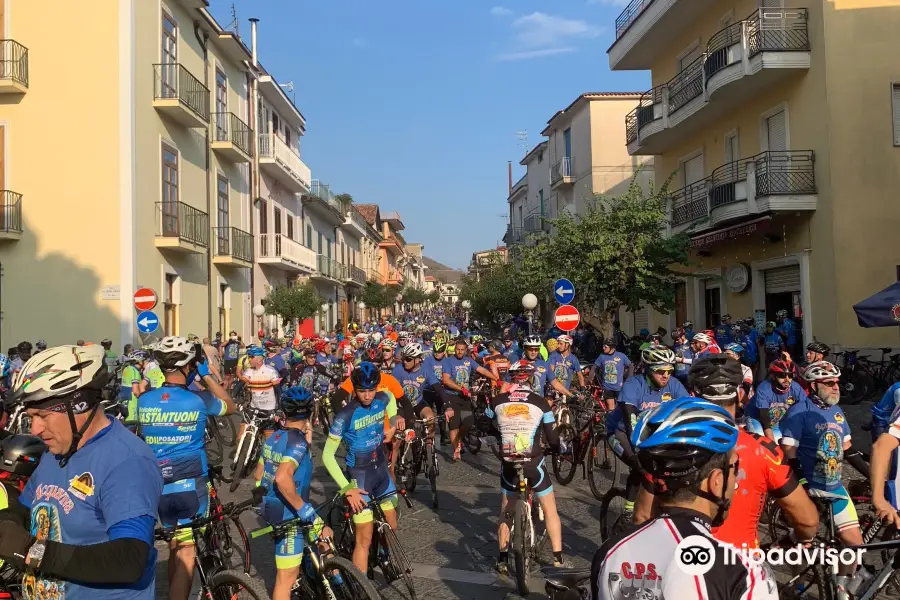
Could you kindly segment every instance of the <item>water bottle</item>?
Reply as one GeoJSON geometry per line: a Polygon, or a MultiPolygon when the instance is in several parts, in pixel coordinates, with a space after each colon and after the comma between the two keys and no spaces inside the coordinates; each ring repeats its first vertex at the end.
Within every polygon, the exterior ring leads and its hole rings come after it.
{"type": "Polygon", "coordinates": [[[855,597],[859,596],[868,589],[875,577],[867,565],[862,564],[847,586],[847,590],[851,595],[855,597]]]}

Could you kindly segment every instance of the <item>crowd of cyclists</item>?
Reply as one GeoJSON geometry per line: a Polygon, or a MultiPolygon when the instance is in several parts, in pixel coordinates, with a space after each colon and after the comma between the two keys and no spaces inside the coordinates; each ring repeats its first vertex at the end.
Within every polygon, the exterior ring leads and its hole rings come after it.
{"type": "MultiPolygon", "coordinates": [[[[491,339],[456,315],[412,314],[391,321],[373,320],[320,336],[261,336],[257,344],[245,344],[236,333],[210,338],[168,336],[116,355],[109,340],[51,347],[23,342],[0,358],[4,411],[0,487],[0,555],[6,589],[29,598],[152,598],[155,594],[156,539],[169,543],[167,594],[175,600],[189,597],[198,560],[197,522],[222,507],[214,488],[224,473],[209,451],[208,423],[235,413],[252,414],[266,424],[253,473],[262,517],[274,530],[275,600],[293,597],[310,545],[324,556],[336,553],[334,525],[310,501],[316,426],[324,428],[321,460],[352,520],[348,559],[360,574],[369,574],[379,527],[398,528],[397,451],[418,425],[431,444],[439,434],[450,464],[460,461],[472,430],[496,440],[500,492],[496,573],[505,577],[511,569],[511,507],[520,499],[519,472],[540,508],[553,556],[547,585],[564,597],[625,598],[640,589],[646,598],[770,598],[803,596],[803,579],[779,587],[767,564],[720,561],[727,548],[761,546],[760,525],[777,505],[787,535],[764,542],[785,547],[814,544],[820,534],[820,503],[826,498],[838,543],[857,548],[865,543],[856,506],[841,474],[851,452],[851,430],[840,405],[840,369],[828,361],[830,349],[819,341],[808,344],[801,361],[796,325],[783,313],[760,334],[750,320],[732,324],[728,314],[714,330],[695,331],[689,322],[671,332],[642,332],[632,341],[617,330],[607,338],[586,327],[570,335],[553,329],[540,336],[513,320],[491,339]],[[568,456],[573,444],[558,435],[557,416],[565,402],[582,403],[603,416],[608,447],[628,472],[619,529],[600,544],[589,573],[573,571],[563,555],[562,527],[545,455],[568,456]],[[692,534],[708,538],[717,557],[713,569],[701,576],[687,574],[672,560],[679,542],[692,534]],[[28,431],[18,431],[9,417],[17,408],[27,414],[28,431]],[[635,588],[633,568],[638,564],[655,572],[635,588]]],[[[900,527],[896,456],[900,442],[900,382],[873,407],[871,463],[860,466],[870,478],[872,514],[895,536],[900,527]]],[[[853,599],[868,582],[869,566],[843,563],[833,578],[834,598],[853,599]]],[[[340,587],[350,571],[332,571],[325,579],[340,587]]],[[[234,580],[220,591],[232,597],[234,580]]]]}

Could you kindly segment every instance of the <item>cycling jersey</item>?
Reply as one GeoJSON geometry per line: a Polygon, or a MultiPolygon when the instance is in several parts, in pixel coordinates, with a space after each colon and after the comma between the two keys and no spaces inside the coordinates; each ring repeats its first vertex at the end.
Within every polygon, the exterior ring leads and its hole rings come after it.
{"type": "Polygon", "coordinates": [[[744,409],[746,418],[759,422],[759,416],[763,411],[767,412],[772,428],[780,430],[779,424],[792,406],[807,399],[807,395],[798,383],[792,381],[790,386],[783,394],[774,389],[771,380],[767,380],[760,383],[753,398],[749,400],[744,409]]]}
{"type": "MultiPolygon", "coordinates": [[[[509,381],[508,373],[510,365],[508,358],[499,353],[487,355],[484,359],[484,367],[489,370],[499,378],[499,381],[509,381]]],[[[499,382],[495,382],[494,385],[499,385],[499,382]]]]}
{"type": "Polygon", "coordinates": [[[422,369],[427,369],[432,371],[439,382],[442,382],[443,368],[443,358],[439,359],[432,354],[425,357],[422,364],[422,369]]]}
{"type": "Polygon", "coordinates": [[[756,364],[759,357],[757,343],[759,335],[753,329],[751,333],[741,336],[738,341],[744,349],[744,357],[746,362],[751,365],[756,364]]]}
{"type": "Polygon", "coordinates": [[[294,366],[290,378],[291,386],[298,386],[302,387],[311,393],[326,392],[329,384],[333,377],[326,366],[321,363],[310,365],[304,361],[294,366]]]}
{"type": "MultiPolygon", "coordinates": [[[[457,386],[469,388],[471,381],[471,376],[475,373],[478,366],[475,360],[467,356],[459,360],[455,355],[448,355],[443,361],[443,374],[448,375],[457,386]]],[[[458,395],[457,391],[447,389],[448,394],[458,395]]]]}
{"type": "Polygon", "coordinates": [[[740,464],[737,476],[737,488],[732,499],[728,514],[722,526],[712,530],[717,539],[734,545],[740,548],[744,543],[749,547],[759,547],[758,522],[765,505],[767,494],[777,498],[782,498],[793,492],[799,484],[789,465],[785,462],[783,453],[775,442],[765,437],[740,430],[735,449],[740,464]]]}
{"type": "MultiPolygon", "coordinates": [[[[383,391],[390,392],[390,395],[398,401],[404,396],[403,388],[397,380],[392,374],[382,374],[380,382],[377,388],[378,391],[383,391]]],[[[352,396],[354,389],[350,378],[348,377],[339,385],[339,389],[344,391],[348,395],[352,396]]]]}
{"type": "Polygon", "coordinates": [[[277,407],[277,402],[274,388],[275,384],[281,377],[279,373],[274,368],[267,364],[263,364],[258,368],[248,368],[243,371],[242,377],[248,380],[247,385],[251,392],[251,399],[250,406],[256,409],[268,411],[274,411],[277,407]]]}
{"type": "Polygon", "coordinates": [[[807,481],[810,488],[828,491],[836,490],[843,487],[841,477],[844,446],[850,443],[851,431],[841,408],[837,405],[829,406],[809,398],[805,398],[790,408],[781,424],[782,435],[781,443],[786,446],[797,447],[797,456],[803,469],[803,476],[807,481]]]}
{"type": "MultiPolygon", "coordinates": [[[[591,600],[637,598],[652,600],[778,600],[775,576],[764,562],[759,564],[745,562],[734,547],[713,537],[710,532],[711,521],[708,516],[689,509],[667,507],[659,517],[645,523],[635,531],[629,530],[607,540],[594,556],[591,569],[591,600]],[[679,542],[693,536],[705,538],[705,547],[714,549],[713,565],[705,574],[694,576],[686,572],[678,561],[679,542]],[[726,552],[734,552],[729,558],[726,565],[726,552]]],[[[686,545],[693,546],[691,539],[686,545]]]]}
{"type": "Polygon", "coordinates": [[[387,361],[382,358],[382,359],[376,362],[376,366],[377,365],[382,374],[392,374],[395,366],[400,364],[393,360],[387,361]]]}
{"type": "Polygon", "coordinates": [[[775,331],[781,333],[786,337],[785,342],[788,347],[796,346],[797,342],[797,328],[794,322],[790,318],[786,318],[778,327],[775,331]]]}
{"type": "Polygon", "coordinates": [[[157,458],[165,483],[191,478],[207,476],[207,458],[204,445],[207,415],[218,416],[225,414],[227,408],[224,402],[210,395],[203,397],[177,385],[166,385],[159,389],[148,391],[138,399],[138,412],[141,424],[142,436],[157,458]]]}
{"type": "Polygon", "coordinates": [[[502,455],[519,454],[532,457],[543,457],[543,450],[541,444],[542,439],[546,439],[551,447],[558,448],[559,440],[557,432],[554,427],[555,419],[551,409],[545,398],[526,388],[514,385],[506,392],[495,397],[486,411],[488,418],[495,418],[500,435],[502,455]]]}
{"type": "Polygon", "coordinates": [[[332,468],[338,466],[334,458],[334,451],[342,440],[348,448],[345,462],[348,469],[359,468],[378,463],[386,463],[386,457],[384,453],[384,436],[390,425],[388,420],[396,414],[395,404],[387,392],[378,392],[370,405],[365,406],[355,398],[335,414],[330,430],[323,459],[329,472],[342,489],[347,488],[348,482],[339,467],[335,473],[332,468]],[[329,456],[328,450],[333,444],[333,448],[329,456]]]}
{"type": "Polygon", "coordinates": [[[273,355],[269,355],[264,358],[264,365],[270,366],[277,374],[283,375],[287,370],[287,364],[282,355],[276,353],[273,355]]]}
{"type": "Polygon", "coordinates": [[[334,362],[334,358],[332,355],[320,352],[316,354],[316,363],[321,364],[328,366],[334,362]]]}
{"type": "Polygon", "coordinates": [[[282,495],[275,483],[275,474],[282,463],[291,463],[295,468],[293,479],[295,489],[304,502],[308,502],[313,465],[304,433],[296,429],[281,429],[272,433],[263,444],[261,461],[264,467],[261,483],[268,490],[264,500],[262,513],[268,523],[278,523],[298,516],[295,510],[282,495]]]}
{"type": "Polygon", "coordinates": [[[694,355],[689,342],[687,341],[682,344],[675,344],[674,350],[676,357],[688,359],[686,362],[675,362],[675,374],[680,378],[684,378],[683,383],[686,378],[692,362],[694,355]]]}
{"type": "Polygon", "coordinates": [[[613,391],[620,391],[624,383],[626,370],[631,364],[629,358],[623,353],[617,351],[612,354],[601,353],[597,358],[594,363],[598,370],[596,377],[602,382],[601,384],[604,390],[613,391]]]}
{"type": "Polygon", "coordinates": [[[714,329],[715,340],[720,347],[724,347],[731,343],[733,339],[731,333],[731,326],[727,324],[722,323],[714,329]]]}
{"type": "MultiPolygon", "coordinates": [[[[668,400],[685,397],[689,395],[683,385],[675,378],[671,377],[665,386],[661,388],[654,387],[646,376],[636,376],[626,381],[618,397],[616,407],[607,418],[607,427],[609,431],[616,430],[626,431],[623,418],[624,410],[621,405],[628,404],[636,407],[638,414],[655,407],[668,400]]],[[[637,415],[633,415],[632,426],[636,423],[637,415]]]]}
{"type": "Polygon", "coordinates": [[[143,374],[144,378],[148,381],[152,389],[157,389],[163,386],[165,382],[165,376],[156,362],[152,360],[149,360],[144,363],[143,374]]]}
{"type": "Polygon", "coordinates": [[[550,389],[548,387],[549,384],[556,379],[555,374],[548,363],[543,359],[538,359],[531,363],[535,368],[535,372],[533,377],[534,389],[538,394],[544,394],[549,393],[550,389]]]}
{"type": "Polygon", "coordinates": [[[898,406],[900,406],[900,383],[896,383],[889,387],[880,400],[871,408],[873,430],[879,428],[883,430],[888,428],[894,421],[893,415],[898,406]]]}
{"type": "Polygon", "coordinates": [[[434,374],[434,371],[420,366],[412,371],[408,371],[401,365],[396,365],[393,371],[393,376],[399,383],[402,387],[403,393],[409,401],[414,407],[420,404],[423,400],[423,394],[425,390],[440,383],[434,374]]]}
{"type": "Polygon", "coordinates": [[[784,347],[784,340],[778,332],[772,332],[774,333],[765,334],[763,339],[766,352],[770,357],[777,357],[784,347]]]}
{"type": "Polygon", "coordinates": [[[548,365],[553,372],[556,379],[560,381],[568,390],[573,380],[580,371],[580,363],[578,359],[570,353],[564,356],[558,352],[554,352],[550,357],[548,361],[548,365]]]}
{"type": "Polygon", "coordinates": [[[237,361],[239,357],[241,345],[239,341],[235,340],[230,340],[225,343],[223,350],[223,357],[225,361],[237,361]]]}

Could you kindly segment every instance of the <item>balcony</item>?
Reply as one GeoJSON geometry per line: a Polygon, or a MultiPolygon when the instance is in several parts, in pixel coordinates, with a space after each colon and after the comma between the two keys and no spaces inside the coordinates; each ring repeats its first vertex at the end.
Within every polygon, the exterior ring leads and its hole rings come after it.
{"type": "Polygon", "coordinates": [[[262,170],[285,185],[291,191],[297,193],[306,193],[310,192],[311,173],[309,168],[304,164],[296,150],[290,147],[274,133],[265,133],[258,136],[259,165],[262,170]]]}
{"type": "Polygon", "coordinates": [[[521,177],[512,187],[510,191],[509,198],[509,202],[516,198],[523,194],[526,194],[528,189],[527,180],[527,174],[521,177]]]}
{"type": "Polygon", "coordinates": [[[243,163],[249,163],[251,159],[251,137],[253,133],[249,126],[233,113],[229,112],[215,112],[213,116],[214,128],[211,148],[229,161],[236,164],[243,163]]]}
{"type": "Polygon", "coordinates": [[[707,178],[671,193],[669,198],[672,232],[678,233],[687,229],[698,231],[739,220],[772,212],[787,211],[814,211],[817,207],[817,196],[814,173],[815,159],[813,151],[769,151],[720,166],[707,178]]]}
{"type": "Polygon", "coordinates": [[[314,178],[311,183],[310,193],[302,198],[303,204],[308,206],[327,221],[330,225],[335,226],[343,225],[346,218],[344,214],[344,208],[340,201],[336,200],[328,185],[325,184],[314,178]]]}
{"type": "Polygon", "coordinates": [[[153,64],[154,76],[154,97],[153,106],[160,112],[190,128],[206,127],[210,120],[210,94],[208,89],[180,63],[153,64]]]}
{"type": "Polygon", "coordinates": [[[343,278],[345,282],[352,285],[363,286],[366,282],[367,278],[365,270],[355,266],[349,265],[344,267],[344,276],[343,278]]]}
{"type": "Polygon", "coordinates": [[[502,241],[508,246],[526,243],[527,237],[525,229],[521,227],[516,227],[508,226],[502,241]]]}
{"type": "Polygon", "coordinates": [[[325,255],[317,254],[316,270],[311,275],[311,279],[329,280],[332,282],[342,282],[345,277],[345,267],[337,261],[325,255]]]}
{"type": "Polygon", "coordinates": [[[263,265],[294,273],[313,273],[316,268],[316,252],[279,233],[274,234],[259,234],[259,251],[257,257],[258,262],[263,265]]]}
{"type": "Polygon", "coordinates": [[[214,255],[213,262],[217,265],[247,268],[252,267],[252,258],[253,236],[249,233],[234,227],[214,227],[214,255]]]}
{"type": "Polygon", "coordinates": [[[208,245],[210,228],[208,214],[181,201],[165,201],[156,203],[156,229],[155,246],[160,249],[164,249],[187,253],[204,253],[208,245]]]}
{"type": "Polygon", "coordinates": [[[550,223],[546,220],[546,216],[539,212],[535,212],[525,217],[524,222],[524,228],[526,235],[531,233],[542,232],[549,232],[551,227],[550,223]]]}
{"type": "Polygon", "coordinates": [[[2,190],[0,193],[0,240],[20,240],[23,232],[22,225],[22,194],[7,190],[2,190]]]}
{"type": "Polygon", "coordinates": [[[345,231],[355,234],[357,237],[361,238],[367,235],[368,231],[368,224],[359,212],[351,205],[347,206],[344,223],[341,224],[345,231]]]}
{"type": "Polygon", "coordinates": [[[383,275],[376,269],[367,269],[367,280],[381,285],[385,284],[385,279],[383,275]]]}
{"type": "Polygon", "coordinates": [[[572,158],[567,156],[562,158],[551,166],[550,171],[550,177],[551,189],[574,183],[573,170],[573,163],[572,158]]]}
{"type": "Polygon", "coordinates": [[[725,117],[760,92],[771,88],[794,73],[810,68],[810,52],[806,9],[764,9],[739,22],[722,29],[710,38],[704,53],[668,82],[647,92],[636,107],[625,119],[626,143],[630,154],[649,155],[662,154],[674,148],[680,141],[725,117]]]}
{"type": "Polygon", "coordinates": [[[379,242],[379,247],[385,249],[396,256],[403,256],[403,248],[398,238],[393,234],[384,237],[384,239],[379,242]]]}
{"type": "Polygon", "coordinates": [[[388,275],[387,282],[388,285],[402,285],[404,282],[404,276],[399,271],[395,270],[391,270],[388,275]]]}
{"type": "Polygon", "coordinates": [[[14,40],[0,40],[0,93],[13,94],[23,94],[27,92],[29,83],[28,54],[28,49],[14,40]]]}

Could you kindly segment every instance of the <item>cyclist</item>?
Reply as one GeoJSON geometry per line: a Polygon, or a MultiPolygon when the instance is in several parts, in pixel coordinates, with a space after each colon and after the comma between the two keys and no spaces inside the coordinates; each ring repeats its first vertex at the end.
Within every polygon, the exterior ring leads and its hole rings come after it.
{"type": "MultiPolygon", "coordinates": [[[[347,405],[336,412],[323,453],[323,462],[328,472],[337,484],[354,514],[355,543],[352,558],[354,565],[364,573],[368,571],[368,558],[373,532],[373,512],[367,505],[372,498],[379,498],[397,492],[388,470],[388,462],[384,448],[392,433],[390,419],[395,416],[396,406],[392,401],[390,392],[378,390],[382,374],[374,364],[363,361],[353,372],[350,379],[353,386],[353,397],[347,405]],[[338,465],[335,453],[342,441],[347,445],[347,452],[345,460],[347,475],[338,465]]],[[[397,529],[397,517],[391,498],[383,498],[380,503],[388,525],[393,529],[397,529]]]]}
{"type": "Polygon", "coordinates": [[[690,367],[690,363],[681,361],[676,359],[682,358],[693,359],[692,347],[687,338],[685,329],[680,327],[674,329],[672,333],[673,347],[676,357],[675,372],[675,376],[683,385],[687,385],[687,378],[690,367]]]}
{"type": "Polygon", "coordinates": [[[236,371],[241,348],[244,346],[240,340],[236,331],[231,331],[227,340],[220,350],[223,363],[226,389],[230,389],[233,382],[236,371]]]}
{"type": "Polygon", "coordinates": [[[734,341],[732,333],[731,319],[733,319],[729,313],[722,315],[720,324],[715,327],[714,331],[716,343],[722,348],[723,348],[734,341]]]}
{"type": "MultiPolygon", "coordinates": [[[[447,344],[447,338],[443,335],[435,335],[432,353],[428,355],[424,358],[422,368],[433,371],[435,376],[440,383],[443,378],[443,360],[446,356],[447,344]]],[[[449,442],[447,421],[443,419],[439,421],[440,426],[441,442],[442,445],[447,445],[449,442]]],[[[436,408],[437,402],[436,394],[428,389],[425,389],[424,398],[434,410],[436,408]]],[[[445,409],[449,406],[449,402],[446,402],[445,409]]]]}
{"type": "Polygon", "coordinates": [[[47,344],[45,340],[41,339],[39,339],[35,344],[35,348],[38,353],[47,349],[47,344]]]}
{"type": "MultiPolygon", "coordinates": [[[[800,384],[804,391],[808,393],[810,389],[810,384],[804,377],[804,373],[807,365],[826,360],[831,351],[829,346],[821,342],[814,341],[807,344],[805,355],[805,364],[801,365],[796,362],[790,354],[785,354],[784,359],[794,366],[794,381],[800,384]]],[[[886,416],[891,415],[889,410],[886,416]]],[[[877,438],[877,435],[873,440],[877,438]]]]}
{"type": "MultiPolygon", "coordinates": [[[[276,411],[278,404],[276,392],[282,381],[282,376],[269,364],[265,363],[265,351],[257,345],[247,349],[248,368],[239,373],[239,378],[250,389],[250,408],[264,415],[271,415],[276,411]]],[[[245,429],[245,425],[242,421],[237,439],[242,437],[245,429]]],[[[263,434],[267,437],[272,431],[267,431],[263,434]]]]}
{"type": "MultiPolygon", "coordinates": [[[[209,508],[210,487],[205,446],[206,417],[227,415],[235,410],[228,394],[211,374],[200,345],[181,337],[170,336],[162,339],[153,350],[154,357],[164,372],[166,381],[163,387],[143,393],[137,401],[143,438],[157,457],[164,484],[159,509],[160,522],[167,527],[186,525],[194,516],[204,516],[209,508]],[[188,389],[187,385],[195,380],[198,375],[211,394],[199,394],[188,389]]],[[[186,599],[190,592],[196,553],[191,528],[178,529],[170,544],[171,556],[169,560],[169,594],[171,598],[186,599]]]]}
{"type": "Polygon", "coordinates": [[[671,377],[674,370],[675,355],[672,350],[662,346],[652,346],[641,352],[641,358],[646,368],[644,375],[633,377],[627,380],[618,396],[616,405],[607,418],[607,430],[616,432],[610,439],[610,445],[618,458],[631,468],[627,480],[623,516],[626,521],[631,519],[642,476],[641,468],[631,444],[632,430],[638,419],[639,414],[673,399],[688,396],[688,392],[678,380],[671,377]]]}
{"type": "Polygon", "coordinates": [[[502,341],[498,340],[492,340],[488,347],[488,352],[482,359],[482,366],[491,371],[497,378],[494,387],[498,386],[501,382],[508,381],[508,371],[511,363],[507,357],[502,354],[502,341]]]}
{"type": "Polygon", "coordinates": [[[400,331],[397,339],[394,356],[395,360],[400,360],[402,353],[402,351],[412,340],[413,335],[407,331],[400,331]]]}
{"type": "Polygon", "coordinates": [[[150,383],[144,374],[143,367],[150,357],[149,353],[144,350],[135,350],[125,357],[126,362],[122,372],[122,384],[120,390],[120,402],[124,397],[127,415],[125,420],[126,424],[133,425],[139,423],[138,408],[138,398],[149,389],[150,383]]]}
{"type": "Polygon", "coordinates": [[[590,380],[599,382],[603,390],[603,396],[608,410],[613,410],[624,383],[632,374],[632,364],[629,358],[623,353],[616,350],[615,343],[612,338],[606,339],[601,338],[597,341],[601,347],[602,351],[595,361],[590,373],[590,380]],[[602,376],[595,379],[598,367],[602,371],[602,376]]]}
{"type": "Polygon", "coordinates": [[[725,346],[724,350],[724,354],[738,362],[740,364],[742,372],[742,387],[744,391],[743,398],[751,398],[753,394],[753,374],[751,368],[740,362],[744,352],[744,347],[739,343],[733,342],[725,346]]]}
{"type": "Polygon", "coordinates": [[[662,513],[633,531],[626,531],[607,540],[594,556],[591,571],[591,600],[633,597],[635,592],[635,566],[646,565],[648,570],[642,583],[644,596],[668,600],[679,600],[687,597],[708,600],[777,600],[776,579],[764,564],[734,559],[738,550],[712,536],[711,528],[724,522],[734,494],[740,466],[734,449],[739,433],[732,416],[723,408],[705,401],[687,397],[664,403],[642,415],[635,428],[632,440],[642,466],[652,480],[662,513]],[[709,571],[701,575],[693,575],[682,569],[680,542],[698,536],[704,538],[703,545],[714,550],[714,561],[709,571]]]}
{"type": "Polygon", "coordinates": [[[511,364],[519,360],[520,349],[511,332],[507,329],[504,333],[503,340],[503,348],[502,352],[507,358],[511,364]]]}
{"type": "Polygon", "coordinates": [[[694,325],[692,321],[685,321],[682,325],[682,327],[685,331],[685,336],[688,342],[692,341],[695,333],[693,329],[694,325]]]}
{"type": "Polygon", "coordinates": [[[106,338],[101,341],[101,346],[104,350],[105,356],[104,361],[111,373],[115,372],[118,362],[118,356],[112,349],[112,340],[106,338]]]}
{"type": "Polygon", "coordinates": [[[872,409],[873,415],[872,436],[876,436],[876,428],[879,433],[872,446],[870,468],[870,479],[872,491],[872,503],[879,518],[894,524],[896,528],[900,529],[900,470],[898,466],[898,447],[900,447],[900,410],[897,410],[895,402],[900,399],[900,382],[890,387],[881,402],[872,409]],[[882,403],[894,405],[894,411],[887,420],[888,425],[884,425],[880,422],[876,423],[876,419],[881,419],[881,415],[875,416],[875,411],[882,403]]]}
{"type": "MultiPolygon", "coordinates": [[[[262,515],[269,525],[300,517],[303,522],[317,525],[310,535],[331,537],[332,533],[318,516],[309,498],[313,465],[305,433],[309,427],[308,421],[315,407],[314,401],[308,390],[298,385],[284,389],[280,405],[284,418],[277,430],[268,436],[262,447],[262,455],[254,475],[257,486],[265,486],[267,492],[262,505],[262,515]]],[[[305,542],[301,530],[294,525],[286,535],[275,538],[275,556],[276,576],[272,600],[290,600],[293,586],[299,576],[305,542]]]]}
{"type": "MultiPolygon", "coordinates": [[[[415,418],[425,420],[433,418],[435,414],[428,403],[424,401],[424,391],[430,390],[437,402],[436,408],[439,413],[446,407],[445,415],[448,420],[453,417],[453,410],[446,397],[442,386],[433,369],[423,367],[424,352],[418,342],[409,342],[403,349],[401,356],[402,364],[395,367],[392,374],[402,387],[405,395],[411,404],[415,418]]],[[[434,434],[433,423],[427,425],[428,438],[433,439],[434,434]]],[[[399,450],[399,440],[394,440],[394,452],[399,450]]]]}
{"type": "MultiPolygon", "coordinates": [[[[802,488],[779,447],[769,439],[740,429],[735,451],[741,467],[737,479],[737,490],[732,500],[732,506],[723,524],[712,532],[720,540],[741,547],[746,544],[748,548],[759,547],[758,524],[768,494],[774,497],[794,526],[791,539],[796,542],[811,540],[815,536],[818,526],[818,513],[815,506],[802,488]]],[[[691,368],[688,387],[694,396],[721,406],[733,417],[746,392],[742,386],[743,371],[738,361],[726,355],[714,355],[697,361],[691,368]]],[[[635,523],[639,524],[654,516],[652,491],[644,487],[640,492],[635,510],[635,523]]]]}
{"type": "Polygon", "coordinates": [[[782,360],[775,360],[769,366],[769,379],[760,383],[753,398],[748,401],[745,407],[745,424],[748,431],[763,435],[776,442],[780,441],[781,435],[780,423],[792,406],[805,401],[808,397],[800,385],[793,381],[793,367],[788,363],[782,360]]]}
{"type": "Polygon", "coordinates": [[[580,362],[571,352],[573,341],[572,337],[564,333],[556,338],[558,343],[557,352],[551,355],[548,364],[556,379],[561,382],[566,389],[570,389],[573,378],[577,379],[579,388],[584,388],[584,377],[580,368],[580,362]]]}
{"type": "Polygon", "coordinates": [[[15,378],[13,400],[22,403],[32,420],[32,432],[46,444],[49,451],[44,454],[17,501],[0,513],[0,558],[23,572],[23,597],[42,598],[52,589],[53,597],[90,600],[154,599],[156,554],[153,535],[163,483],[154,453],[118,421],[109,419],[99,407],[110,376],[102,346],[59,346],[42,351],[26,362],[15,378]]]}
{"type": "Polygon", "coordinates": [[[787,351],[793,356],[799,355],[799,340],[797,327],[793,320],[789,318],[787,310],[781,309],[776,312],[776,317],[778,324],[776,331],[782,338],[787,351]]]}
{"type": "Polygon", "coordinates": [[[721,351],[713,338],[707,332],[699,332],[688,338],[690,340],[691,356],[682,356],[676,358],[676,362],[689,365],[695,360],[711,354],[719,354],[721,351]]]}
{"type": "Polygon", "coordinates": [[[382,373],[391,373],[396,365],[397,367],[396,357],[398,356],[396,353],[397,344],[393,340],[385,338],[378,347],[380,351],[379,362],[378,366],[382,373]]]}
{"type": "Polygon", "coordinates": [[[550,540],[554,557],[554,567],[566,566],[562,557],[562,533],[550,476],[544,461],[542,443],[546,443],[554,453],[566,452],[566,448],[560,440],[554,425],[555,419],[547,400],[523,384],[537,373],[534,366],[526,361],[519,361],[510,367],[510,375],[513,385],[505,392],[493,399],[486,416],[494,418],[501,443],[501,459],[500,481],[501,493],[500,521],[498,529],[499,556],[495,569],[502,574],[507,574],[509,539],[510,535],[508,505],[517,501],[519,497],[515,464],[506,459],[514,455],[528,459],[524,466],[524,475],[527,479],[533,497],[537,498],[543,510],[547,533],[550,540]]]}
{"type": "Polygon", "coordinates": [[[328,367],[328,363],[320,362],[316,351],[310,348],[303,351],[303,361],[293,367],[290,379],[290,385],[303,387],[312,394],[320,392],[323,384],[327,390],[327,382],[332,381],[337,383],[338,377],[332,374],[328,367]]]}
{"type": "Polygon", "coordinates": [[[451,448],[453,448],[453,462],[459,461],[461,456],[461,442],[463,436],[473,423],[470,403],[464,400],[472,397],[469,388],[473,374],[477,373],[493,381],[498,380],[495,375],[483,367],[478,365],[474,359],[467,355],[468,349],[468,344],[464,338],[458,337],[455,343],[455,355],[444,358],[442,368],[442,383],[449,396],[449,407],[453,409],[453,416],[449,423],[451,448]],[[466,423],[462,422],[463,414],[466,414],[466,423]]]}
{"type": "MultiPolygon", "coordinates": [[[[832,503],[833,518],[838,537],[847,546],[861,545],[863,541],[854,504],[842,482],[842,467],[844,452],[851,448],[851,431],[844,414],[838,404],[840,400],[840,370],[828,361],[821,361],[807,366],[805,376],[811,385],[810,394],[790,407],[782,423],[782,436],[780,442],[787,458],[796,472],[802,474],[801,483],[807,483],[810,489],[824,491],[843,498],[832,503]]],[[[839,600],[847,600],[846,589],[857,565],[841,563],[838,567],[837,587],[839,600]]]]}
{"type": "Polygon", "coordinates": [[[12,374],[15,374],[19,372],[27,361],[31,358],[32,346],[30,342],[24,341],[17,344],[16,351],[14,358],[10,352],[12,374]]]}
{"type": "Polygon", "coordinates": [[[529,335],[524,341],[524,352],[523,359],[527,361],[535,367],[535,373],[533,378],[536,393],[546,395],[550,393],[548,385],[554,390],[567,397],[572,395],[560,381],[558,381],[554,372],[550,367],[546,360],[539,358],[539,352],[544,348],[538,335],[529,335]]]}
{"type": "Polygon", "coordinates": [[[782,336],[776,330],[777,326],[775,322],[770,321],[766,323],[765,332],[762,337],[766,356],[766,365],[781,358],[781,353],[787,350],[782,336]]]}

